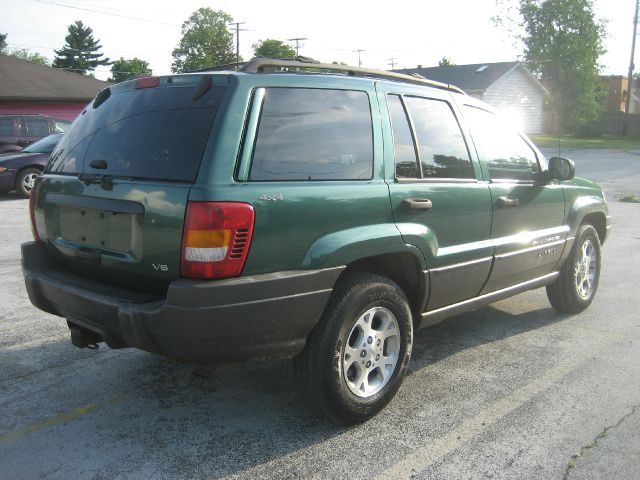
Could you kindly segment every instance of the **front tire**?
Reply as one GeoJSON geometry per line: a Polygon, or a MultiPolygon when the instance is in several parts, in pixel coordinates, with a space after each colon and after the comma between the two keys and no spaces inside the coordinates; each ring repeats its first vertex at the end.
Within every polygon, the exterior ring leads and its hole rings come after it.
{"type": "Polygon", "coordinates": [[[357,423],[367,420],[383,409],[395,395],[401,384],[411,355],[413,330],[411,312],[405,295],[398,285],[386,277],[372,274],[353,274],[337,286],[320,321],[308,338],[306,348],[295,360],[296,373],[305,396],[327,416],[341,423],[357,423]]]}
{"type": "Polygon", "coordinates": [[[595,296],[599,282],[601,259],[601,248],[598,233],[592,225],[584,224],[578,230],[575,241],[569,256],[560,270],[560,276],[550,285],[546,287],[548,297],[551,304],[556,310],[566,313],[579,313],[588,307],[592,302],[595,296]]]}

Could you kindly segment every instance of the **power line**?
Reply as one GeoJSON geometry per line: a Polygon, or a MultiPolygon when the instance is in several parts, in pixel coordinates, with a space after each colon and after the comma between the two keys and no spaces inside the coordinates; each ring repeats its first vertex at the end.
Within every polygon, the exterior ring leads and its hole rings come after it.
{"type": "MultiPolygon", "coordinates": [[[[132,54],[136,55],[145,54],[164,54],[168,51],[164,50],[130,50],[126,51],[116,50],[109,50],[110,54],[132,54]]],[[[27,48],[43,50],[54,50],[58,47],[48,47],[39,45],[35,45],[14,43],[7,43],[8,46],[22,48],[27,48]]]]}
{"type": "Polygon", "coordinates": [[[125,15],[94,9],[89,8],[70,5],[51,1],[47,0],[30,0],[35,2],[67,8],[96,13],[117,17],[158,24],[175,27],[180,27],[180,25],[165,22],[146,18],[125,15]]]}
{"type": "Polygon", "coordinates": [[[295,38],[287,39],[287,41],[294,41],[296,44],[296,48],[295,46],[296,52],[296,57],[299,56],[299,52],[300,44],[301,41],[308,40],[308,38],[304,37],[297,37],[299,38],[295,38]]]}

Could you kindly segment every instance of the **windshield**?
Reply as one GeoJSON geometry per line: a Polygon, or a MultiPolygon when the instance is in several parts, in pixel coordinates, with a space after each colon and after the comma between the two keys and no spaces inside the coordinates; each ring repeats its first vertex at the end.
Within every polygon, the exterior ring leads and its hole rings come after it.
{"type": "Polygon", "coordinates": [[[71,122],[63,119],[54,119],[55,127],[56,127],[56,131],[63,133],[67,131],[71,124],[71,122]]]}
{"type": "Polygon", "coordinates": [[[22,150],[22,152],[27,153],[51,153],[62,137],[62,134],[54,134],[46,137],[30,145],[22,150]]]}

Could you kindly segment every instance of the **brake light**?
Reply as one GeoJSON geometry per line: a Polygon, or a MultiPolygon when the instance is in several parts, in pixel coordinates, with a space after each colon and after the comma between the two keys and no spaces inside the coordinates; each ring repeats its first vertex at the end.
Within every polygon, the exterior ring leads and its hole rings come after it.
{"type": "Polygon", "coordinates": [[[42,241],[38,232],[35,216],[35,196],[36,188],[34,187],[31,191],[29,197],[29,213],[31,225],[32,234],[35,241],[40,242],[42,241]]]}
{"type": "Polygon", "coordinates": [[[227,278],[240,275],[247,256],[252,237],[254,221],[254,211],[252,206],[246,203],[224,202],[188,202],[183,234],[181,268],[181,274],[185,277],[207,279],[227,278]]]}
{"type": "Polygon", "coordinates": [[[148,88],[153,88],[159,86],[160,81],[160,77],[144,77],[136,80],[135,84],[135,88],[137,89],[148,88]]]}

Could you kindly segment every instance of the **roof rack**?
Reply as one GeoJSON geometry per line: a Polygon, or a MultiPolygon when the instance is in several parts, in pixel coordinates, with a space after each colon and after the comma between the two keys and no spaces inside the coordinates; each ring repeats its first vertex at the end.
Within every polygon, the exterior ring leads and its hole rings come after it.
{"type": "Polygon", "coordinates": [[[324,72],[343,72],[350,76],[376,78],[400,81],[417,84],[424,85],[455,92],[465,94],[463,90],[455,86],[430,80],[418,75],[410,75],[380,70],[335,64],[323,64],[316,60],[306,57],[297,57],[294,59],[285,59],[257,58],[245,63],[239,71],[247,73],[268,73],[281,72],[285,69],[321,71],[324,72]]]}
{"type": "Polygon", "coordinates": [[[207,67],[199,69],[190,70],[183,73],[201,73],[213,71],[239,70],[242,67],[248,63],[246,62],[241,62],[237,63],[235,62],[233,63],[223,64],[210,67],[207,67]]]}

